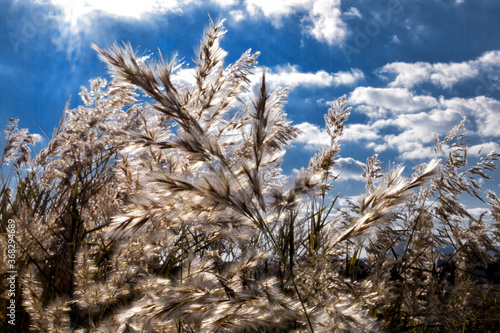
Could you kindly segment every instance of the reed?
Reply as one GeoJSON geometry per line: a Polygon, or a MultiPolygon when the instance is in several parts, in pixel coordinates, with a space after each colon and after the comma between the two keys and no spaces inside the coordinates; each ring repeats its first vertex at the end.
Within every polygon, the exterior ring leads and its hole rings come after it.
{"type": "MultiPolygon", "coordinates": [[[[345,123],[350,113],[345,96],[333,103],[324,118],[330,140],[292,180],[280,168],[283,154],[300,132],[287,118],[284,108],[288,90],[281,88],[269,93],[264,72],[258,91],[250,92],[250,78],[256,68],[258,53],[246,52],[233,64],[224,65],[226,52],[219,46],[225,33],[222,21],[209,23],[195,60],[195,86],[175,85],[176,58],[153,63],[138,56],[129,44],[107,50],[94,46],[112,73],[112,81],[97,78],[81,91],[83,105],[71,110],[67,108],[47,147],[38,152],[32,150],[39,137],[17,127],[16,119],[8,122],[1,163],[11,170],[2,176],[0,208],[2,215],[0,250],[6,252],[6,226],[9,219],[17,221],[17,269],[20,275],[17,331],[50,332],[314,332],[477,331],[500,324],[491,314],[498,310],[498,279],[485,284],[475,277],[479,265],[491,270],[498,258],[500,202],[495,193],[482,191],[481,183],[495,170],[500,154],[492,152],[473,166],[468,160],[463,121],[442,141],[436,140],[436,158],[417,167],[412,176],[406,178],[403,166],[384,171],[377,155],[367,159],[363,175],[366,180],[366,196],[342,210],[338,203],[342,195],[334,186],[340,176],[335,170],[345,123]],[[466,196],[474,197],[490,207],[492,222],[472,217],[460,202],[466,196]],[[446,257],[442,249],[448,245],[454,250],[446,257]],[[359,258],[363,246],[368,258],[359,258]]],[[[1,259],[0,274],[7,275],[7,260],[1,259]]],[[[8,302],[6,292],[1,293],[1,304],[8,302]]]]}

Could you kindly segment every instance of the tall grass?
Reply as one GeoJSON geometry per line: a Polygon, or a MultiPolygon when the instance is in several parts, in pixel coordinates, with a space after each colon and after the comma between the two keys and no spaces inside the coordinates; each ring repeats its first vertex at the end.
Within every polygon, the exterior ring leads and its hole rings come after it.
{"type": "MultiPolygon", "coordinates": [[[[11,164],[10,173],[2,176],[1,199],[2,227],[1,250],[6,252],[6,224],[9,218],[17,221],[17,268],[20,278],[16,331],[45,332],[267,332],[306,331],[323,332],[480,330],[500,324],[490,314],[497,309],[498,285],[472,278],[476,266],[493,267],[498,253],[500,202],[494,192],[484,192],[480,185],[495,168],[500,155],[492,152],[471,167],[468,160],[463,121],[441,142],[436,139],[436,158],[418,167],[410,178],[403,177],[403,166],[383,172],[378,156],[368,157],[363,175],[366,179],[366,196],[348,209],[338,210],[340,197],[334,186],[339,176],[334,169],[348,112],[345,96],[334,102],[324,118],[330,140],[292,180],[279,167],[287,147],[300,132],[287,118],[284,108],[288,90],[280,88],[269,93],[264,73],[258,91],[248,91],[259,53],[245,52],[234,64],[224,66],[225,51],[219,47],[225,32],[222,22],[209,24],[197,53],[194,87],[174,84],[173,76],[178,66],[175,58],[153,64],[137,56],[130,45],[114,46],[108,51],[93,45],[112,73],[112,80],[92,79],[89,91],[82,86],[83,106],[65,112],[47,147],[35,154],[31,152],[37,137],[17,128],[16,120],[9,121],[1,163],[11,164]],[[492,223],[472,217],[460,202],[466,194],[480,200],[491,207],[492,223]],[[445,258],[441,248],[452,246],[453,252],[445,258]],[[358,258],[365,243],[368,259],[358,258]],[[140,100],[138,90],[148,96],[148,102],[140,100]]],[[[7,262],[1,259],[0,272],[7,276],[7,262]]],[[[9,300],[3,291],[2,305],[9,300]]]]}

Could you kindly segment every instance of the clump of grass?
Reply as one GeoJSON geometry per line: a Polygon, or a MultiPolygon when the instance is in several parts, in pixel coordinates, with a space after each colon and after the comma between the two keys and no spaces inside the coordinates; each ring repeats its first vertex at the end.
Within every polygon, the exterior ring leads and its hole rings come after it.
{"type": "MultiPolygon", "coordinates": [[[[15,175],[2,177],[2,237],[9,217],[19,222],[16,239],[19,250],[17,265],[22,279],[18,329],[45,332],[159,332],[340,331],[455,330],[461,327],[479,328],[472,320],[492,302],[484,299],[494,291],[476,284],[467,272],[473,263],[492,264],[498,230],[499,199],[490,191],[484,199],[478,178],[487,179],[500,155],[492,153],[472,167],[468,167],[462,122],[443,142],[436,141],[436,158],[418,167],[410,178],[404,177],[402,166],[384,173],[377,156],[368,159],[363,176],[367,179],[366,194],[360,204],[352,203],[350,211],[338,211],[334,183],[340,176],[334,172],[344,127],[350,111],[344,96],[333,103],[324,120],[330,140],[291,181],[281,172],[281,158],[299,130],[290,123],[284,110],[288,90],[280,88],[269,93],[264,73],[258,91],[250,93],[250,78],[257,64],[258,53],[246,52],[233,64],[224,66],[225,51],[219,45],[224,34],[223,21],[209,24],[197,54],[194,87],[173,84],[178,62],[162,58],[154,65],[137,56],[130,45],[105,50],[93,45],[112,72],[113,80],[93,79],[90,90],[82,87],[83,106],[66,112],[47,147],[33,157],[28,149],[37,139],[10,122],[2,162],[14,161],[15,175]],[[483,218],[474,219],[459,203],[464,192],[490,204],[496,230],[490,234],[483,218]],[[441,267],[442,246],[452,245],[455,251],[441,267]],[[364,261],[359,258],[364,237],[369,257],[364,261]],[[149,103],[138,100],[138,89],[147,94],[149,103]],[[464,219],[471,221],[467,227],[461,224],[464,219]]],[[[5,275],[8,267],[2,260],[0,271],[5,275]]]]}

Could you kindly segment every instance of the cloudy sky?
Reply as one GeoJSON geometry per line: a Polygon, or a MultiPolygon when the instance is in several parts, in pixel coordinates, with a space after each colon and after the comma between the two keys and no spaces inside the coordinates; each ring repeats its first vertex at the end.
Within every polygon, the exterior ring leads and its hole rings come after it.
{"type": "MultiPolygon", "coordinates": [[[[291,89],[286,110],[292,121],[304,131],[285,156],[284,168],[287,173],[307,165],[308,159],[325,141],[323,116],[332,102],[344,94],[353,108],[347,125],[340,163],[346,184],[359,184],[362,163],[376,152],[382,160],[405,164],[408,169],[432,158],[434,135],[442,137],[465,117],[472,153],[487,153],[500,147],[500,0],[256,0],[140,0],[0,0],[0,122],[5,123],[10,117],[19,117],[21,126],[39,134],[38,124],[46,133],[52,133],[71,95],[71,108],[81,103],[78,94],[81,85],[88,85],[88,79],[109,74],[90,45],[92,41],[105,49],[116,41],[128,41],[142,54],[156,57],[159,48],[164,54],[179,53],[188,68],[210,16],[214,19],[226,18],[225,26],[228,31],[221,46],[228,51],[227,64],[235,61],[246,50],[260,51],[259,71],[265,66],[270,87],[287,86],[291,89]]],[[[497,189],[500,180],[497,176],[492,189],[497,189]]]]}

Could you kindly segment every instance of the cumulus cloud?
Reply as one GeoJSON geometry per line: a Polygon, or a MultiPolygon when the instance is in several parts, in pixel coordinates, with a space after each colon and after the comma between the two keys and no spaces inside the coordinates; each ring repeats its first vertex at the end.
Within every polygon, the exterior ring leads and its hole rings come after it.
{"type": "Polygon", "coordinates": [[[447,100],[442,99],[441,103],[447,107],[452,108],[475,120],[477,124],[476,134],[482,137],[500,137],[500,131],[498,130],[500,127],[500,101],[495,99],[482,96],[478,96],[474,98],[454,98],[447,100]]]}
{"type": "Polygon", "coordinates": [[[325,146],[330,143],[330,137],[326,131],[318,126],[307,122],[306,122],[295,125],[302,133],[298,137],[294,139],[293,143],[299,143],[303,145],[307,149],[311,150],[315,150],[325,146]]]}
{"type": "Polygon", "coordinates": [[[473,208],[468,208],[466,209],[468,213],[474,217],[474,218],[479,219],[482,214],[483,216],[483,214],[488,217],[491,215],[489,209],[484,207],[477,207],[473,208]]]}
{"type": "Polygon", "coordinates": [[[395,149],[401,154],[400,157],[404,159],[415,159],[432,157],[433,153],[432,144],[436,135],[441,136],[446,134],[462,120],[463,114],[457,110],[451,109],[435,109],[429,112],[421,112],[414,114],[405,114],[399,115],[393,119],[388,119],[380,123],[373,124],[383,129],[386,126],[394,126],[399,129],[400,133],[388,135],[384,136],[382,143],[374,145],[374,151],[379,152],[389,149],[395,149]]]}
{"type": "MultiPolygon", "coordinates": [[[[473,98],[456,98],[446,99],[441,97],[434,108],[429,110],[425,107],[417,112],[393,114],[389,117],[380,119],[371,119],[368,124],[353,124],[347,126],[345,140],[352,141],[358,141],[365,138],[371,141],[369,148],[373,148],[377,153],[390,149],[396,150],[402,159],[414,159],[431,157],[433,153],[432,149],[433,139],[437,134],[441,139],[465,117],[469,120],[467,129],[469,133],[483,139],[500,137],[500,112],[500,101],[482,96],[473,98]],[[391,128],[391,134],[385,135],[382,134],[391,128]],[[395,128],[399,133],[394,134],[395,128]]],[[[486,154],[494,150],[500,152],[500,146],[496,143],[492,141],[483,144],[475,145],[470,148],[470,154],[477,154],[483,146],[482,154],[486,154]]]]}
{"type": "Polygon", "coordinates": [[[308,20],[310,23],[306,28],[309,34],[315,38],[316,40],[324,42],[330,45],[339,44],[345,39],[347,33],[346,26],[341,17],[340,0],[316,0],[311,11],[310,11],[308,20]]]}
{"type": "Polygon", "coordinates": [[[499,66],[500,64],[500,50],[494,50],[496,51],[491,51],[484,53],[481,57],[480,56],[476,62],[482,67],[485,67],[491,65],[499,66]]]}
{"type": "Polygon", "coordinates": [[[177,70],[173,73],[172,78],[173,83],[178,84],[182,86],[192,86],[196,85],[196,81],[195,76],[196,72],[194,68],[183,68],[177,70]]]}
{"type": "Polygon", "coordinates": [[[352,141],[356,142],[362,140],[376,140],[380,138],[377,128],[366,124],[362,124],[356,123],[358,124],[351,124],[347,125],[344,131],[343,139],[347,141],[352,141]]]}
{"type": "Polygon", "coordinates": [[[411,138],[426,143],[433,142],[434,134],[447,133],[463,119],[463,115],[458,111],[453,109],[435,109],[429,112],[422,112],[415,114],[408,114],[400,115],[392,121],[393,125],[397,126],[400,128],[405,129],[405,134],[409,139],[411,138]]]}
{"type": "MultiPolygon", "coordinates": [[[[355,105],[363,105],[367,107],[366,109],[361,108],[360,110],[368,111],[380,108],[396,113],[401,113],[414,112],[435,107],[438,105],[438,101],[432,96],[423,96],[419,95],[415,96],[412,92],[405,88],[385,88],[363,87],[357,87],[351,94],[349,101],[355,105]]],[[[370,115],[374,116],[376,114],[372,113],[370,115]]]]}
{"type": "Polygon", "coordinates": [[[362,181],[364,180],[362,176],[364,163],[361,162],[353,158],[349,157],[347,158],[339,158],[336,160],[337,166],[333,169],[333,173],[340,175],[341,179],[345,180],[349,179],[357,181],[362,181]]]}
{"type": "MultiPolygon", "coordinates": [[[[353,85],[364,78],[363,72],[357,69],[352,69],[348,72],[329,73],[323,70],[318,71],[314,73],[299,71],[298,66],[290,65],[289,64],[285,66],[278,66],[273,69],[266,69],[266,81],[270,86],[272,88],[279,86],[287,87],[291,89],[299,87],[326,87],[344,85],[353,85]]],[[[260,82],[261,74],[256,74],[256,81],[260,82]]]]}
{"type": "Polygon", "coordinates": [[[385,65],[377,72],[382,76],[386,74],[396,74],[396,78],[387,86],[392,87],[402,87],[411,88],[416,84],[421,82],[428,81],[430,76],[430,72],[432,65],[428,63],[421,62],[413,63],[396,62],[385,65]]]}
{"type": "Polygon", "coordinates": [[[480,144],[471,146],[470,145],[468,152],[473,155],[486,155],[493,151],[498,152],[500,152],[500,145],[496,142],[488,142],[480,144]]]}
{"type": "MultiPolygon", "coordinates": [[[[330,45],[342,43],[347,33],[347,27],[343,20],[343,15],[340,8],[340,0],[242,0],[211,0],[207,1],[197,0],[151,0],[133,1],[105,0],[49,0],[43,3],[56,8],[57,15],[53,17],[58,21],[61,34],[60,38],[54,41],[58,45],[65,45],[69,48],[68,54],[81,48],[81,34],[89,34],[93,27],[93,20],[102,14],[124,20],[143,20],[148,17],[173,13],[182,13],[203,5],[215,6],[235,24],[249,17],[256,20],[266,19],[272,22],[275,27],[281,26],[283,18],[293,14],[299,16],[303,34],[330,45]]],[[[359,14],[355,8],[351,8],[346,17],[359,14]]]]}
{"type": "MultiPolygon", "coordinates": [[[[393,149],[400,153],[400,157],[404,159],[414,159],[431,157],[433,153],[432,144],[436,135],[442,138],[465,117],[469,120],[468,132],[481,138],[500,138],[500,112],[500,101],[482,96],[473,98],[456,98],[446,99],[442,97],[438,100],[434,99],[433,108],[429,109],[427,103],[419,104],[422,108],[418,109],[419,103],[413,103],[414,108],[408,107],[408,100],[404,99],[398,100],[401,106],[406,104],[406,112],[394,113],[388,118],[372,118],[368,124],[352,124],[347,126],[344,138],[349,141],[357,141],[364,139],[372,141],[368,148],[372,148],[378,153],[389,149],[393,149]],[[382,134],[391,128],[391,134],[385,135],[382,134]],[[470,126],[475,124],[475,130],[470,126]],[[400,133],[393,133],[395,129],[400,133]]],[[[376,109],[382,105],[387,108],[391,107],[393,100],[387,102],[383,95],[372,99],[366,98],[362,100],[366,108],[372,107],[376,109]]],[[[499,150],[498,143],[489,142],[484,145],[484,153],[488,153],[493,150],[499,150]]],[[[479,152],[482,145],[471,146],[470,153],[475,154],[479,152]]],[[[412,102],[428,96],[412,96],[412,102]]],[[[354,101],[359,102],[358,95],[354,95],[354,101]]],[[[399,88],[386,88],[390,89],[401,89],[399,88]]]]}
{"type": "MultiPolygon", "coordinates": [[[[262,15],[271,20],[276,27],[281,26],[283,17],[287,17],[293,13],[301,13],[302,21],[304,25],[304,32],[319,41],[324,42],[330,45],[338,44],[344,41],[347,31],[347,27],[342,18],[342,13],[340,7],[340,0],[275,0],[271,1],[267,0],[245,0],[246,9],[251,18],[260,18],[262,15]]],[[[351,15],[356,11],[350,11],[351,15]]]]}
{"type": "MultiPolygon", "coordinates": [[[[444,88],[451,87],[460,81],[476,77],[480,74],[500,66],[500,51],[490,51],[474,60],[457,63],[440,63],[434,64],[422,62],[414,63],[390,63],[378,71],[380,76],[396,74],[395,78],[384,88],[358,87],[351,94],[349,101],[355,105],[355,111],[367,114],[370,118],[368,124],[348,125],[345,140],[356,141],[365,138],[371,141],[368,147],[380,152],[390,149],[397,151],[401,159],[417,159],[431,157],[433,153],[432,144],[434,136],[443,137],[466,116],[468,120],[468,132],[472,135],[484,139],[500,137],[500,101],[489,97],[481,96],[470,98],[451,98],[447,99],[442,96],[438,98],[423,94],[419,95],[415,90],[417,85],[428,82],[444,88]]],[[[499,148],[498,144],[491,141],[485,144],[483,154],[499,148]]],[[[482,145],[472,146],[469,153],[475,154],[479,153],[482,145]]]]}
{"type": "Polygon", "coordinates": [[[379,153],[389,149],[397,151],[402,159],[414,159],[427,158],[433,155],[432,143],[436,135],[443,137],[466,116],[475,116],[482,125],[482,131],[480,135],[492,135],[490,125],[484,124],[487,120],[494,122],[493,126],[500,126],[494,123],[499,117],[493,111],[497,105],[487,105],[495,100],[482,97],[470,100],[460,100],[455,99],[447,100],[443,98],[437,99],[431,96],[416,95],[405,88],[383,88],[359,87],[351,95],[350,101],[357,105],[355,111],[367,112],[371,116],[368,124],[349,124],[346,129],[344,139],[355,142],[365,139],[371,142],[367,147],[379,153]],[[479,116],[478,108],[484,108],[483,112],[479,116]],[[384,109],[389,115],[380,112],[374,113],[384,109]],[[482,100],[482,104],[477,102],[482,100]]]}
{"type": "Polygon", "coordinates": [[[482,72],[492,71],[493,67],[500,67],[500,51],[491,51],[485,53],[477,59],[458,63],[437,63],[433,64],[425,62],[408,63],[400,62],[390,63],[381,68],[378,72],[380,76],[395,75],[393,81],[389,83],[388,87],[398,87],[411,88],[417,85],[428,82],[443,88],[450,88],[459,82],[476,77],[482,72]]]}

